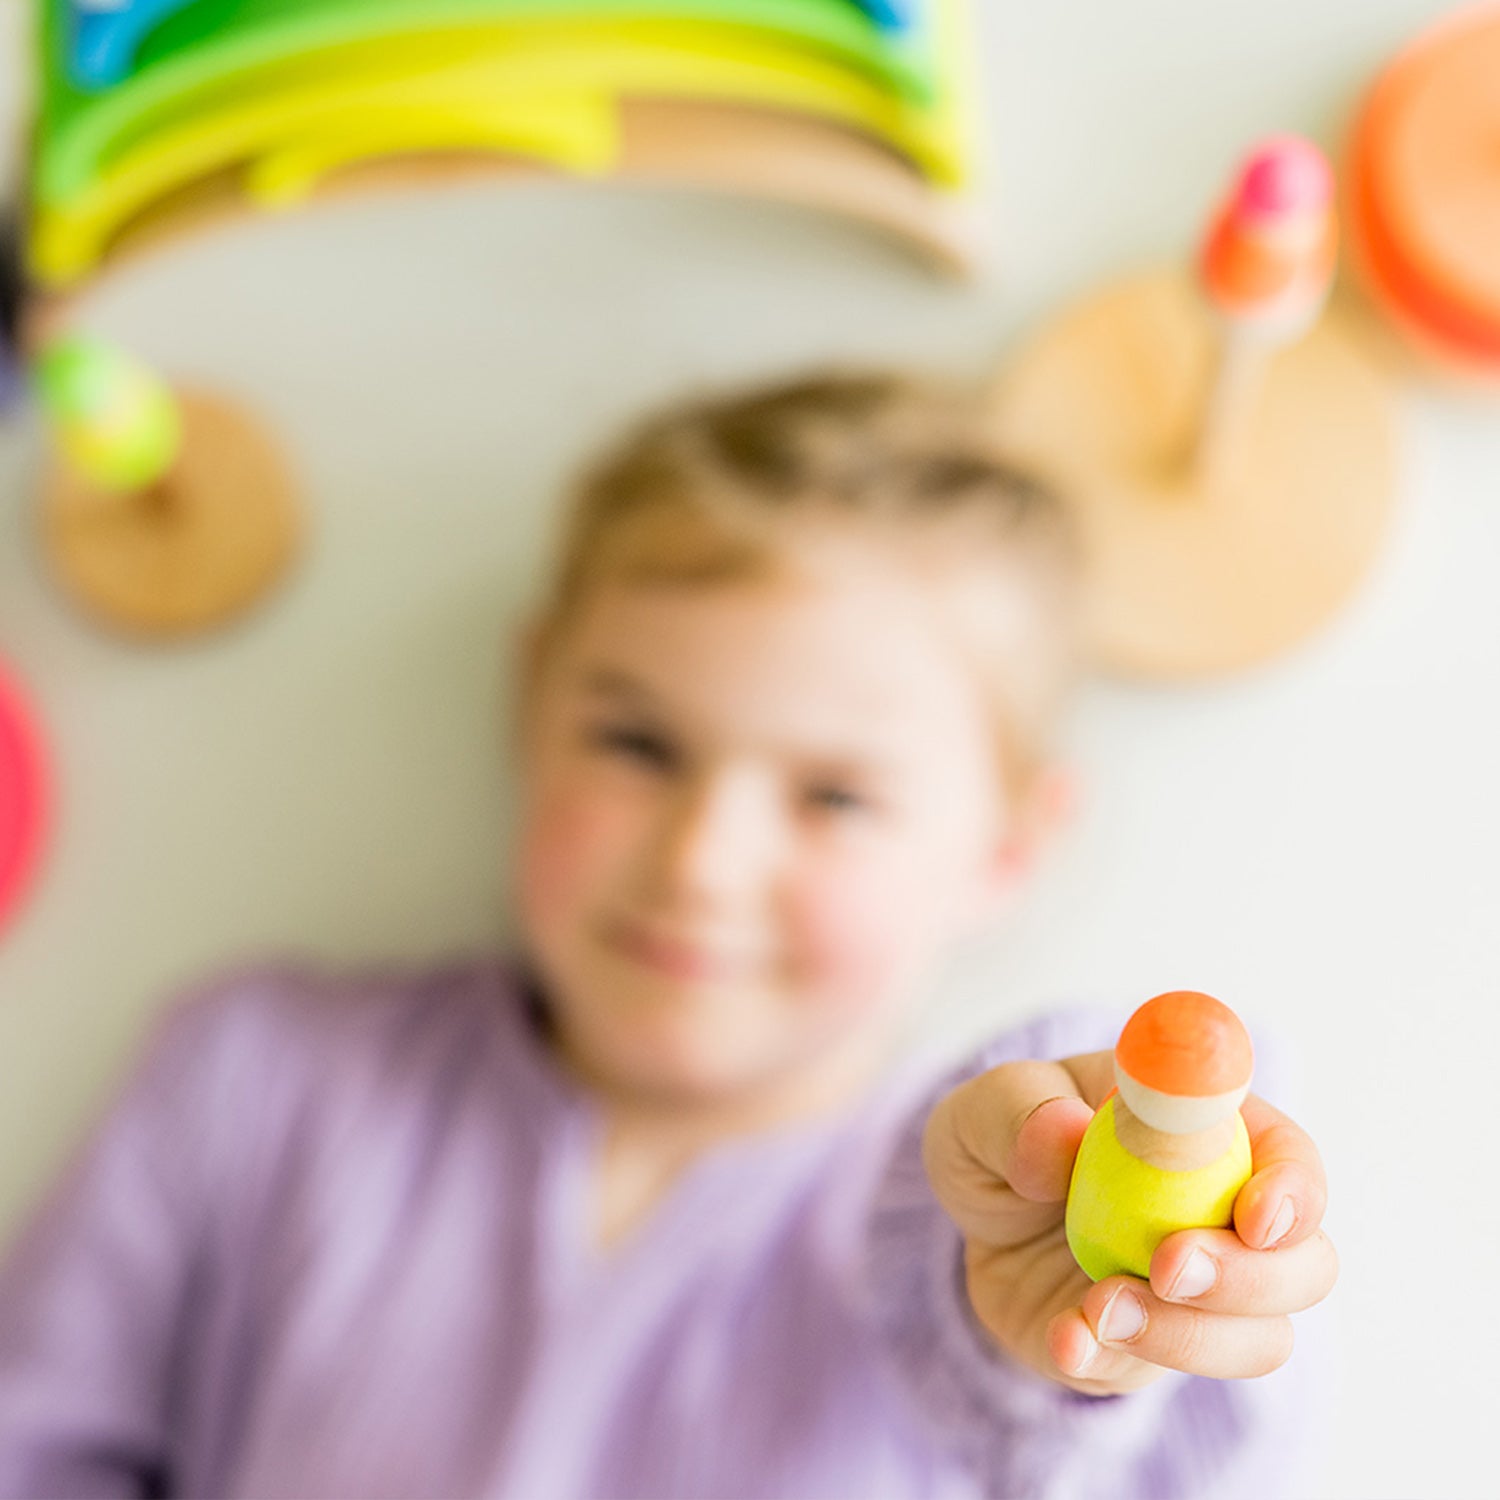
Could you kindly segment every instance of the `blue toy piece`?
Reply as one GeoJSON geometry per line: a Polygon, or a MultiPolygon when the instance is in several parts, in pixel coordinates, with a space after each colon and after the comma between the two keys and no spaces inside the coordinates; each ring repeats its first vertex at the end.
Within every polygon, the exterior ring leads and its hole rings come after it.
{"type": "Polygon", "coordinates": [[[912,27],[921,8],[921,0],[856,0],[860,7],[882,28],[893,31],[904,31],[912,27]]]}
{"type": "MultiPolygon", "coordinates": [[[[166,18],[194,4],[197,0],[66,0],[70,16],[69,75],[78,87],[89,92],[102,92],[124,81],[132,71],[138,49],[146,36],[166,18]]],[[[914,30],[923,7],[922,0],[853,0],[856,5],[880,28],[893,34],[914,30]]]]}
{"type": "Polygon", "coordinates": [[[69,69],[75,83],[87,91],[99,91],[116,85],[129,75],[141,40],[165,18],[192,4],[195,0],[70,0],[71,26],[69,69]]]}

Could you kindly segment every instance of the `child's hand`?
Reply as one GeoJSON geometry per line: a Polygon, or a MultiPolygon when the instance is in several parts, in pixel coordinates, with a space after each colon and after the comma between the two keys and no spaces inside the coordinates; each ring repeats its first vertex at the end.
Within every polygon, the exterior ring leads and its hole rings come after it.
{"type": "Polygon", "coordinates": [[[1073,1259],[1064,1234],[1064,1208],[1074,1158],[1091,1115],[1112,1084],[1112,1054],[1106,1051],[1061,1061],[1003,1064],[955,1089],[936,1106],[925,1127],[924,1160],[936,1196],[965,1236],[969,1296],[978,1319],[1010,1355],[1056,1382],[1096,1395],[1141,1388],[1170,1368],[1219,1378],[1264,1375],[1284,1363],[1293,1347],[1289,1315],[1321,1301],[1337,1278],[1336,1252],[1320,1227],[1327,1183],[1312,1139],[1286,1117],[1252,1094],[1242,1105],[1253,1153],[1254,1174],[1236,1198],[1233,1229],[1186,1230],[1167,1237],[1152,1257],[1149,1283],[1125,1275],[1092,1283],[1073,1259]]]}

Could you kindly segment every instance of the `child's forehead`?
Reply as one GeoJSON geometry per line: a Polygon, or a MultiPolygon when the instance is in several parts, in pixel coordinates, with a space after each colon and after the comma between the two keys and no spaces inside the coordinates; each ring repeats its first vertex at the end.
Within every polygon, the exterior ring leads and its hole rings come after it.
{"type": "Polygon", "coordinates": [[[708,584],[620,582],[600,589],[578,624],[565,675],[571,691],[594,700],[638,707],[760,736],[901,758],[924,746],[938,728],[952,734],[970,720],[978,730],[983,717],[966,663],[941,630],[920,591],[848,575],[836,584],[781,579],[708,584]]]}

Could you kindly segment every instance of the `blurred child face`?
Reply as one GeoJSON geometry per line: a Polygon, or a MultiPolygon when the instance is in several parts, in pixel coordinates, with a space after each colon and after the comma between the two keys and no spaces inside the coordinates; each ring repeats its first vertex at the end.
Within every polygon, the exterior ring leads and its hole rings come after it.
{"type": "Polygon", "coordinates": [[[654,1102],[754,1097],[755,1091],[829,1094],[890,1043],[942,949],[1006,886],[1012,856],[992,730],[975,682],[919,585],[872,552],[848,549],[813,579],[710,584],[599,583],[540,664],[525,722],[523,825],[518,892],[526,940],[555,1010],[562,1053],[586,1078],[621,1097],[654,1102]]]}

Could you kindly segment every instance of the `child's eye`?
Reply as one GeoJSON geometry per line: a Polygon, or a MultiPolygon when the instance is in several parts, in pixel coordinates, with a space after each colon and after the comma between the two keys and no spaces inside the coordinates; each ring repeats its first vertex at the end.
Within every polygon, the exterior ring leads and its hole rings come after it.
{"type": "Polygon", "coordinates": [[[842,813],[868,810],[872,804],[866,798],[844,787],[831,784],[820,784],[809,788],[807,796],[810,803],[820,810],[842,813]]]}
{"type": "Polygon", "coordinates": [[[602,725],[590,729],[588,736],[589,742],[604,750],[650,766],[666,769],[675,763],[675,752],[665,738],[648,730],[622,725],[602,725]]]}

